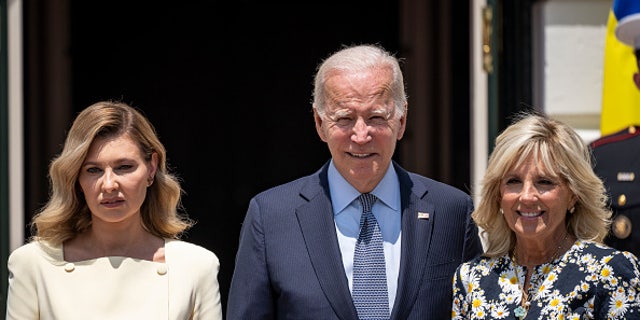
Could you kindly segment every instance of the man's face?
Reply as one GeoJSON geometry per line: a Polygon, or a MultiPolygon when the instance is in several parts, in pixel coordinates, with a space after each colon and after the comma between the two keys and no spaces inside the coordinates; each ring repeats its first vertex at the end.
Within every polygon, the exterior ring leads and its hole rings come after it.
{"type": "Polygon", "coordinates": [[[328,144],[335,166],[345,179],[361,192],[370,192],[382,178],[390,164],[396,145],[396,141],[401,139],[405,130],[406,115],[398,116],[396,112],[390,86],[392,74],[390,69],[372,69],[366,71],[352,72],[337,72],[328,77],[325,83],[328,94],[326,114],[323,118],[315,112],[316,129],[321,139],[328,144]]]}

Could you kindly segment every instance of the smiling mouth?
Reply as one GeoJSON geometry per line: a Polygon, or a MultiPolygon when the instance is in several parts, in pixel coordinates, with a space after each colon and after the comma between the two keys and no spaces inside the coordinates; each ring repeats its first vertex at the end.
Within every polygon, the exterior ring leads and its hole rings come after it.
{"type": "Polygon", "coordinates": [[[365,158],[369,157],[373,155],[372,153],[348,153],[352,156],[356,158],[365,158]]]}
{"type": "Polygon", "coordinates": [[[532,218],[538,217],[544,214],[545,211],[535,212],[527,212],[517,211],[518,215],[523,216],[521,217],[532,218]]]}

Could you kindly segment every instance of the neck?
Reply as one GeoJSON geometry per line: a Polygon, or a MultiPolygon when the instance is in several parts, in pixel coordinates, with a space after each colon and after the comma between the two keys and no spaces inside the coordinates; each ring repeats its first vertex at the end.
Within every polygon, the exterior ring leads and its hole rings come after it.
{"type": "Polygon", "coordinates": [[[572,238],[566,230],[559,238],[555,241],[556,245],[544,245],[541,250],[527,249],[525,245],[516,243],[513,253],[513,259],[519,264],[525,266],[534,266],[551,262],[559,258],[570,246],[568,246],[568,239],[572,238]]]}
{"type": "Polygon", "coordinates": [[[132,218],[121,222],[107,222],[97,219],[93,219],[92,225],[85,234],[87,241],[91,242],[96,249],[102,250],[106,253],[113,253],[124,248],[130,248],[137,243],[142,243],[150,234],[143,228],[141,220],[132,218]]]}
{"type": "Polygon", "coordinates": [[[65,242],[64,247],[64,255],[66,260],[72,262],[97,258],[102,257],[119,256],[152,261],[157,261],[158,250],[163,249],[164,245],[164,239],[155,236],[143,229],[141,225],[137,227],[117,228],[102,228],[93,224],[90,229],[65,242]]]}

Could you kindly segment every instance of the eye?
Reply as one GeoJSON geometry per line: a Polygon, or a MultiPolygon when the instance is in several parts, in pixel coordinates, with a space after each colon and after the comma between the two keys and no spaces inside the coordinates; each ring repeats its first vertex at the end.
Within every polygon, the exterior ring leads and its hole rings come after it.
{"type": "Polygon", "coordinates": [[[87,169],[86,167],[86,172],[94,174],[96,173],[100,173],[103,171],[100,168],[96,167],[88,167],[87,169]]]}
{"type": "Polygon", "coordinates": [[[348,117],[339,117],[334,120],[337,125],[343,127],[349,126],[353,123],[353,119],[348,117]]]}
{"type": "Polygon", "coordinates": [[[513,177],[511,178],[506,179],[506,184],[516,184],[521,182],[522,181],[518,178],[513,177]]]}
{"type": "Polygon", "coordinates": [[[543,185],[554,185],[555,183],[555,182],[549,179],[539,179],[537,183],[543,185]]]}
{"type": "Polygon", "coordinates": [[[127,164],[122,164],[117,167],[116,170],[123,171],[128,171],[135,167],[133,166],[135,165],[127,164]]]}
{"type": "Polygon", "coordinates": [[[385,125],[387,122],[387,118],[379,115],[377,115],[369,118],[369,124],[372,125],[385,125]]]}

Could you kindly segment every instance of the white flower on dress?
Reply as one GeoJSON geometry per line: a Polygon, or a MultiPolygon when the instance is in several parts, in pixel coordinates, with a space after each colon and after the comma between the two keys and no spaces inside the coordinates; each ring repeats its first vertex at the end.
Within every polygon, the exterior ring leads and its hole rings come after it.
{"type": "Polygon", "coordinates": [[[627,312],[628,307],[629,307],[626,293],[623,288],[619,288],[619,290],[614,291],[611,296],[609,304],[610,312],[609,310],[609,315],[614,318],[619,317],[627,312]]]}
{"type": "Polygon", "coordinates": [[[493,307],[491,311],[491,317],[495,319],[503,319],[507,318],[510,314],[509,310],[508,309],[505,305],[501,304],[493,307]]]}

